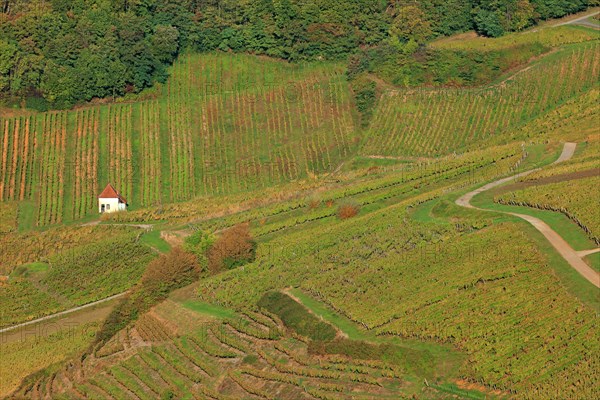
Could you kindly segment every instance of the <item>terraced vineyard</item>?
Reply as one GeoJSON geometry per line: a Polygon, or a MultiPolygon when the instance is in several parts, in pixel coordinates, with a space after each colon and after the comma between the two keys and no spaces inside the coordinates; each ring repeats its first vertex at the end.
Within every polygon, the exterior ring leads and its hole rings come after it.
{"type": "MultiPolygon", "coordinates": [[[[77,365],[59,371],[51,376],[34,379],[18,393],[19,397],[37,399],[60,396],[72,398],[151,399],[166,397],[193,399],[287,398],[300,399],[346,399],[351,392],[355,398],[380,398],[397,399],[408,398],[412,386],[403,380],[404,371],[394,365],[378,361],[356,360],[340,356],[314,357],[307,352],[307,344],[286,334],[283,325],[276,316],[264,312],[247,310],[245,314],[222,320],[211,319],[197,325],[194,331],[176,332],[179,328],[154,312],[147,314],[131,329],[123,332],[114,340],[77,365]],[[94,369],[94,365],[102,365],[101,370],[94,369]]],[[[425,390],[431,399],[444,398],[442,394],[431,388],[425,390]]],[[[198,322],[198,316],[188,310],[188,317],[198,322]]],[[[181,313],[186,311],[179,307],[176,312],[181,313]]]]}
{"type": "Polygon", "coordinates": [[[525,225],[493,224],[491,214],[472,215],[456,212],[450,202],[440,201],[432,210],[428,222],[420,216],[417,224],[406,210],[418,203],[418,198],[414,197],[356,219],[337,223],[304,225],[302,230],[293,230],[286,234],[280,233],[264,246],[259,246],[257,262],[202,283],[200,290],[201,298],[236,308],[252,302],[267,290],[296,286],[302,288],[369,331],[382,335],[390,335],[449,343],[468,354],[468,360],[461,372],[463,379],[510,392],[513,398],[549,397],[578,398],[570,395],[577,381],[577,392],[591,398],[597,395],[594,366],[598,363],[597,321],[593,306],[583,305],[580,300],[567,291],[548,265],[548,260],[531,239],[525,225]],[[454,216],[451,224],[435,221],[448,214],[454,216]]]}
{"type": "Polygon", "coordinates": [[[240,195],[207,197],[202,203],[196,201],[165,205],[159,210],[143,210],[111,215],[111,222],[149,222],[168,218],[171,222],[190,223],[196,229],[217,230],[246,221],[254,221],[257,225],[256,236],[278,231],[291,226],[335,216],[339,205],[350,200],[361,206],[376,205],[415,195],[430,188],[440,189],[442,185],[448,191],[503,175],[517,168],[525,155],[520,145],[493,146],[481,153],[469,153],[437,159],[382,168],[375,167],[353,172],[336,174],[335,180],[318,180],[311,183],[301,182],[262,191],[249,192],[240,195]]]}
{"type": "Polygon", "coordinates": [[[600,70],[600,53],[597,43],[593,42],[564,48],[504,82],[487,88],[471,89],[413,89],[388,91],[383,94],[366,137],[362,153],[366,155],[411,156],[435,156],[480,145],[484,141],[495,141],[512,131],[563,103],[597,86],[597,77],[600,70]]]}
{"type": "Polygon", "coordinates": [[[600,244],[600,211],[598,207],[596,198],[589,193],[600,193],[600,176],[570,180],[562,182],[533,186],[503,194],[494,199],[501,204],[524,206],[560,212],[566,215],[583,229],[595,243],[600,244]]]}
{"type": "Polygon", "coordinates": [[[10,340],[9,335],[3,336],[4,340],[0,345],[1,356],[0,361],[0,371],[2,375],[0,390],[0,395],[6,396],[19,385],[22,378],[39,370],[40,366],[57,364],[66,360],[71,356],[85,350],[89,343],[90,335],[94,334],[97,329],[96,323],[90,324],[81,324],[77,326],[73,324],[61,330],[55,331],[58,326],[54,324],[47,325],[28,330],[17,336],[17,340],[10,340]]]}
{"type": "Polygon", "coordinates": [[[28,117],[0,119],[0,199],[5,200],[32,200],[37,210],[32,226],[45,226],[81,218],[97,212],[95,197],[106,183],[111,182],[135,208],[188,200],[200,195],[215,195],[263,188],[332,170],[354,151],[355,146],[353,109],[342,67],[334,64],[310,64],[294,65],[242,55],[214,54],[184,56],[173,66],[171,78],[155,100],[95,107],[76,111],[47,113],[28,117]]]}

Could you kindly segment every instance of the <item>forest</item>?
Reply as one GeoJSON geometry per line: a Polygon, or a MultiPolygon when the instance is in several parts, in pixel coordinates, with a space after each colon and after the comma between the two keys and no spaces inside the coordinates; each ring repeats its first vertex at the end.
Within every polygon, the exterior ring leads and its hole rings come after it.
{"type": "MultiPolygon", "coordinates": [[[[168,65],[183,51],[206,52],[215,50],[259,54],[290,61],[315,60],[348,60],[350,76],[370,68],[388,82],[407,85],[456,82],[470,84],[478,83],[477,75],[485,75],[487,69],[497,69],[506,57],[499,53],[479,62],[462,53],[424,50],[426,43],[437,37],[473,30],[484,36],[497,37],[509,32],[522,30],[545,19],[560,17],[599,4],[599,0],[426,0],[418,2],[406,0],[313,0],[0,0],[0,97],[5,105],[21,105],[38,110],[65,109],[90,100],[138,93],[147,88],[166,81],[168,65]],[[464,64],[469,72],[458,71],[456,66],[464,64]]],[[[520,51],[530,57],[540,52],[540,48],[531,47],[520,51]]],[[[362,91],[368,99],[370,90],[362,91]]]]}

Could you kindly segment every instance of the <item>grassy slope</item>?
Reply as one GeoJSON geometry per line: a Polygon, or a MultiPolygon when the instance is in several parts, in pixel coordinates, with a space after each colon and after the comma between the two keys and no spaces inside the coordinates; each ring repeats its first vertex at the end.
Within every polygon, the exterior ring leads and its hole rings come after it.
{"type": "Polygon", "coordinates": [[[431,47],[444,49],[485,51],[510,48],[522,44],[537,42],[549,47],[556,47],[566,44],[578,43],[600,38],[600,33],[590,29],[581,29],[577,26],[566,26],[554,27],[550,26],[542,27],[535,27],[523,32],[507,35],[497,38],[488,38],[476,35],[472,32],[460,34],[453,36],[441,38],[431,43],[431,47]]]}

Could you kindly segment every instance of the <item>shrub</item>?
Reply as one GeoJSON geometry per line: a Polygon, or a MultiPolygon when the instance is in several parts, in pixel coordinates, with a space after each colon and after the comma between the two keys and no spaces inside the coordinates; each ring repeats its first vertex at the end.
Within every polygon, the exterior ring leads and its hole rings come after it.
{"type": "Polygon", "coordinates": [[[321,200],[318,196],[314,195],[307,199],[308,204],[308,208],[312,210],[318,208],[321,204],[321,200]]]}
{"type": "Polygon", "coordinates": [[[179,247],[174,247],[171,252],[164,254],[149,264],[141,280],[141,284],[145,291],[152,293],[154,296],[163,297],[175,288],[182,287],[193,282],[199,278],[199,267],[194,255],[185,251],[179,247]]]}
{"type": "Polygon", "coordinates": [[[342,204],[338,209],[338,210],[337,214],[340,219],[348,219],[353,217],[357,215],[359,211],[359,206],[355,204],[342,204]]]}
{"type": "Polygon", "coordinates": [[[313,340],[322,341],[332,340],[336,335],[335,329],[329,324],[321,320],[314,315],[310,313],[301,305],[287,295],[280,292],[268,292],[259,300],[258,305],[275,314],[280,317],[285,326],[293,330],[300,335],[308,337],[313,340]]]}
{"type": "Polygon", "coordinates": [[[199,264],[203,269],[208,266],[208,260],[206,256],[208,250],[212,246],[215,241],[215,237],[211,234],[203,231],[197,231],[185,239],[184,249],[187,251],[196,255],[198,259],[199,264]]]}
{"type": "Polygon", "coordinates": [[[223,270],[232,269],[253,261],[255,259],[256,247],[256,243],[250,233],[248,224],[240,224],[226,230],[222,234],[210,247],[207,252],[208,264],[209,270],[213,273],[217,273],[223,270]]]}
{"type": "Polygon", "coordinates": [[[160,398],[162,400],[170,400],[175,398],[175,395],[173,391],[169,389],[168,389],[164,391],[163,391],[160,398]]]}
{"type": "Polygon", "coordinates": [[[27,97],[25,101],[25,104],[26,108],[38,111],[39,112],[45,112],[49,110],[50,109],[50,105],[46,99],[42,97],[27,97]]]}

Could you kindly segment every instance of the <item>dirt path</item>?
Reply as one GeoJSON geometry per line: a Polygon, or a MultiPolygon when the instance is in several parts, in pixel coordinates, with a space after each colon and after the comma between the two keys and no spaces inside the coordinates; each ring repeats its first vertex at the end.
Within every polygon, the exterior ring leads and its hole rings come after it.
{"type": "MultiPolygon", "coordinates": [[[[527,215],[508,212],[502,212],[502,213],[518,217],[528,222],[538,230],[552,245],[569,264],[574,269],[595,286],[600,288],[600,275],[586,263],[576,251],[556,232],[543,221],[541,219],[527,215]]],[[[491,189],[513,180],[540,170],[539,168],[527,171],[487,184],[480,188],[470,192],[462,196],[456,200],[456,204],[463,207],[485,211],[496,212],[501,211],[488,210],[475,207],[469,203],[477,195],[491,189]]],[[[560,156],[554,163],[559,163],[569,160],[574,154],[577,143],[566,143],[560,156]]]]}
{"type": "Polygon", "coordinates": [[[125,223],[121,224],[113,223],[101,223],[102,221],[97,220],[99,221],[94,221],[82,224],[80,225],[83,226],[122,226],[133,227],[142,229],[147,230],[152,230],[153,226],[154,225],[148,224],[129,224],[125,223]]]}
{"type": "Polygon", "coordinates": [[[578,255],[583,258],[584,257],[600,252],[600,248],[597,248],[595,249],[580,251],[577,252],[578,255]]]}
{"type": "Polygon", "coordinates": [[[0,329],[0,333],[4,333],[30,325],[31,325],[69,314],[107,302],[123,296],[128,292],[124,292],[119,294],[111,296],[107,298],[103,299],[90,303],[63,311],[23,323],[7,327],[0,329]]]}
{"type": "Polygon", "coordinates": [[[596,11],[594,12],[575,19],[553,25],[555,27],[573,24],[585,25],[586,26],[598,29],[600,26],[596,23],[592,23],[587,21],[588,19],[597,15],[600,14],[600,11],[596,11]]]}

